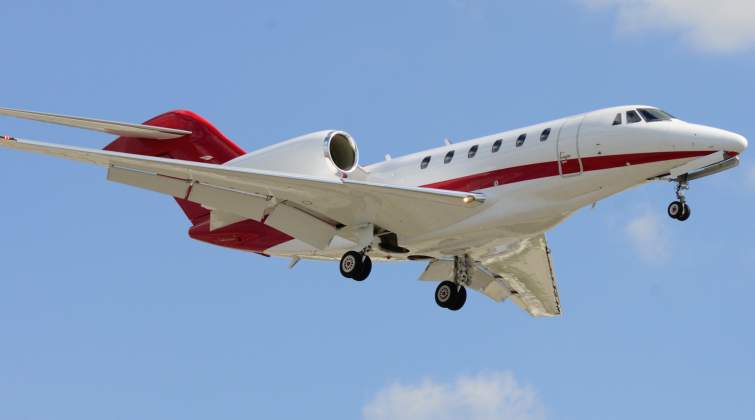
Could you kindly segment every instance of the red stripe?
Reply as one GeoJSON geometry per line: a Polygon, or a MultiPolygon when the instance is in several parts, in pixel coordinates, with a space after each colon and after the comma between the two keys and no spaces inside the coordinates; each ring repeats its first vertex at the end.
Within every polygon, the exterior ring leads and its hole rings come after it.
{"type": "MultiPolygon", "coordinates": [[[[555,176],[559,176],[559,166],[557,161],[551,161],[506,168],[423,185],[423,187],[468,192],[501,185],[555,176]]],[[[684,151],[680,152],[658,152],[586,157],[581,159],[583,168],[585,172],[664,161],[704,156],[713,152],[707,151],[684,151]]],[[[562,163],[565,168],[578,168],[579,162],[576,158],[562,163]]]]}
{"type": "MultiPolygon", "coordinates": [[[[262,223],[252,220],[247,220],[210,232],[209,227],[209,216],[192,227],[189,233],[192,238],[226,247],[258,252],[262,252],[272,247],[289,241],[293,238],[262,223]]],[[[494,186],[560,175],[558,162],[551,161],[506,168],[425,185],[425,187],[460,191],[473,191],[494,186]]],[[[692,152],[668,152],[629,154],[608,156],[595,156],[582,159],[583,171],[592,171],[640,164],[702,156],[712,152],[690,151],[692,152]]],[[[579,168],[579,161],[575,159],[563,162],[564,168],[579,168]]]]}

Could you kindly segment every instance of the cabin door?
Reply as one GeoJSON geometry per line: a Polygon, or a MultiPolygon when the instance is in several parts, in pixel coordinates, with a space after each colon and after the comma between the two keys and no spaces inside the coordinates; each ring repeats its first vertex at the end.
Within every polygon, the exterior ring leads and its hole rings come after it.
{"type": "Polygon", "coordinates": [[[579,152],[578,142],[580,130],[584,119],[584,115],[568,118],[559,129],[557,145],[557,158],[560,175],[564,177],[580,175],[583,171],[583,167],[579,152]]]}

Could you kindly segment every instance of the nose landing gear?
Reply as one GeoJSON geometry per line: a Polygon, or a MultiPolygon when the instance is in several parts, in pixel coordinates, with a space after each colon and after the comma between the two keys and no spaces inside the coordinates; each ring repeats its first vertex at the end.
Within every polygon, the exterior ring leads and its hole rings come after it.
{"type": "Polygon", "coordinates": [[[669,204],[667,211],[669,216],[674,219],[681,221],[686,221],[691,216],[691,210],[686,202],[685,191],[689,189],[689,185],[686,177],[683,176],[676,179],[677,184],[676,191],[677,200],[669,204]]]}
{"type": "Polygon", "coordinates": [[[678,201],[673,201],[668,207],[668,215],[672,218],[681,221],[685,221],[690,217],[691,213],[689,206],[685,203],[678,201]]]}

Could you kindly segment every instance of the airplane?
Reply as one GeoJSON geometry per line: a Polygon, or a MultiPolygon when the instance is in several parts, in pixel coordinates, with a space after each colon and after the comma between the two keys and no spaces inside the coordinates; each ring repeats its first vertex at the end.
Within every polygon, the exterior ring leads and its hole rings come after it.
{"type": "Polygon", "coordinates": [[[119,136],[102,150],[45,143],[4,136],[0,138],[0,146],[95,164],[107,168],[107,180],[173,196],[191,224],[187,234],[195,240],[258,254],[291,258],[290,268],[302,259],[338,261],[341,274],[358,282],[368,278],[374,261],[423,261],[427,265],[419,279],[439,282],[434,293],[437,306],[456,312],[466,303],[468,287],[499,302],[510,300],[533,316],[560,316],[562,309],[545,234],[579,209],[633,187],[652,181],[670,181],[676,184],[676,197],[667,208],[669,217],[684,222],[692,213],[684,194],[691,181],[736,167],[747,144],[745,137],[729,131],[686,122],[654,106],[632,105],[602,109],[457,143],[445,142],[444,146],[361,166],[357,144],[349,132],[324,129],[247,153],[201,116],[186,110],[170,111],[139,124],[0,108],[2,115],[93,130],[119,136]]]}

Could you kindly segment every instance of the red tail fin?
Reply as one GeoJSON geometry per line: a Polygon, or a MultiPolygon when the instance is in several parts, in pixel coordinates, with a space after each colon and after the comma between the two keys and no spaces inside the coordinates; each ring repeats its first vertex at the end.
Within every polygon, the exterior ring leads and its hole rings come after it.
{"type": "MultiPolygon", "coordinates": [[[[191,131],[192,134],[172,140],[158,140],[127,137],[120,137],[107,146],[105,150],[176,159],[208,163],[221,164],[246,153],[246,152],[226,137],[216,128],[202,117],[190,111],[184,110],[168,112],[148,120],[143,124],[191,131]]],[[[209,214],[208,210],[195,203],[176,198],[176,200],[193,224],[199,223],[209,214]]]]}

